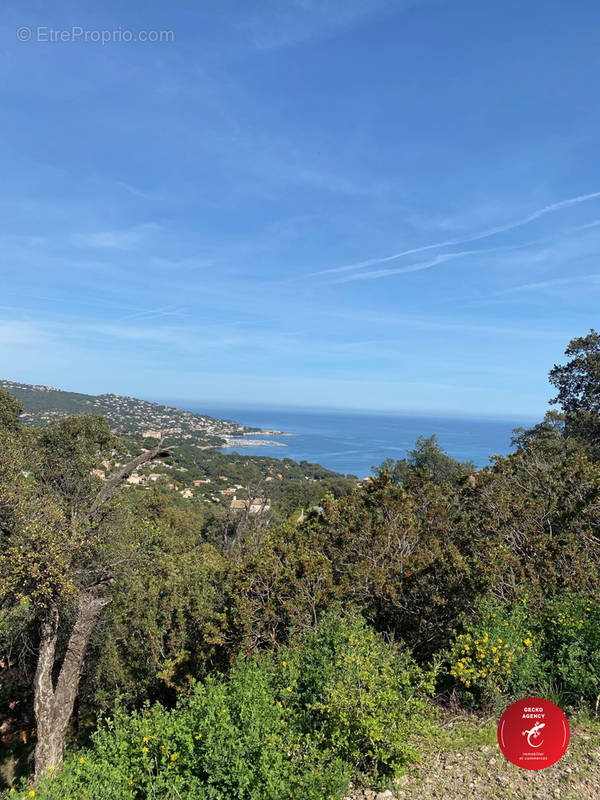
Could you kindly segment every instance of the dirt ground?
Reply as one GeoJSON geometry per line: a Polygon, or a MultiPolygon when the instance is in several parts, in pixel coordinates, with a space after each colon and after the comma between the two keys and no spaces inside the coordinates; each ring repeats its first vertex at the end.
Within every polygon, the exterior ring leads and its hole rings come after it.
{"type": "Polygon", "coordinates": [[[354,800],[477,800],[555,800],[559,798],[573,798],[577,800],[600,800],[600,720],[583,720],[571,721],[571,739],[566,753],[555,765],[539,771],[524,770],[508,762],[501,753],[496,740],[496,724],[494,720],[474,721],[463,717],[445,722],[443,727],[444,735],[439,747],[428,745],[419,764],[413,765],[406,776],[399,781],[392,792],[380,792],[365,790],[349,795],[354,800]]]}

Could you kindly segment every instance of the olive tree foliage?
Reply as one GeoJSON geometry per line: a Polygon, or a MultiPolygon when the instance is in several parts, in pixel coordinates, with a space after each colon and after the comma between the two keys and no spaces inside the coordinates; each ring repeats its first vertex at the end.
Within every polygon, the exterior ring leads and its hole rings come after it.
{"type": "Polygon", "coordinates": [[[1,390],[0,403],[0,613],[17,615],[38,633],[29,646],[37,647],[37,662],[32,684],[37,732],[35,759],[36,775],[60,766],[68,724],[71,717],[89,640],[103,608],[111,601],[111,584],[142,554],[141,536],[122,514],[117,495],[119,487],[135,468],[165,453],[162,445],[135,458],[107,481],[102,481],[91,472],[103,460],[125,450],[102,417],[89,415],[60,419],[37,431],[19,425],[20,406],[8,392],[1,390]]]}

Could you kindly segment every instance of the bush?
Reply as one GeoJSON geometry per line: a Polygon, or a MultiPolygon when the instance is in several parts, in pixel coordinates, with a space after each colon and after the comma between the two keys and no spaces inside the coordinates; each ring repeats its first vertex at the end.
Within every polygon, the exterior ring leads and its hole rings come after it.
{"type": "Polygon", "coordinates": [[[287,693],[301,722],[302,729],[314,731],[325,747],[351,765],[353,773],[377,784],[401,773],[406,764],[418,757],[414,744],[418,736],[428,730],[429,716],[423,695],[434,691],[435,671],[426,672],[419,668],[406,648],[387,643],[359,617],[337,617],[329,614],[318,628],[306,635],[300,648],[284,650],[280,663],[285,680],[287,693]]]}
{"type": "Polygon", "coordinates": [[[474,619],[463,626],[463,632],[457,635],[448,654],[449,672],[462,695],[474,705],[487,704],[498,705],[506,696],[517,697],[532,692],[544,682],[545,674],[543,659],[543,637],[532,621],[526,601],[521,601],[509,606],[488,602],[481,603],[475,612],[474,619]]]}
{"type": "Polygon", "coordinates": [[[596,600],[589,597],[567,593],[549,602],[545,610],[544,619],[548,673],[553,683],[559,687],[567,702],[574,704],[581,703],[596,709],[600,695],[600,608],[596,600]]]}
{"type": "Polygon", "coordinates": [[[447,655],[450,675],[463,696],[474,705],[505,704],[507,698],[532,694],[554,699],[560,705],[584,705],[596,711],[600,695],[600,607],[592,597],[566,592],[532,606],[524,599],[511,605],[481,603],[472,621],[464,625],[447,655]]]}
{"type": "Polygon", "coordinates": [[[310,735],[295,732],[288,719],[289,709],[273,699],[270,670],[253,660],[235,668],[228,683],[210,679],[203,684],[197,684],[190,696],[180,700],[176,709],[169,711],[158,705],[127,716],[121,712],[105,722],[94,736],[94,748],[69,758],[58,775],[48,778],[38,786],[36,796],[48,800],[84,797],[88,800],[140,800],[180,798],[187,800],[264,800],[341,798],[348,781],[347,769],[340,760],[318,747],[310,735]]]}
{"type": "Polygon", "coordinates": [[[405,649],[387,643],[360,618],[327,616],[318,630],[307,633],[295,646],[284,647],[279,653],[238,659],[227,680],[213,677],[194,685],[188,696],[181,697],[176,708],[170,711],[158,704],[127,716],[123,710],[106,720],[93,736],[93,748],[68,757],[59,775],[46,777],[35,790],[39,800],[142,800],[176,798],[186,800],[339,800],[346,790],[351,772],[380,783],[400,773],[405,764],[417,755],[411,740],[427,729],[427,714],[423,694],[433,690],[434,675],[422,672],[405,649]]]}

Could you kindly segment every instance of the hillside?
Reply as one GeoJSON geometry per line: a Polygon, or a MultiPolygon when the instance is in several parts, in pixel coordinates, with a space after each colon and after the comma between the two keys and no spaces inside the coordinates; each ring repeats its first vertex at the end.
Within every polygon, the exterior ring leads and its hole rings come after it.
{"type": "Polygon", "coordinates": [[[25,411],[21,418],[25,424],[36,425],[46,424],[54,419],[73,414],[99,414],[107,419],[113,431],[119,435],[156,438],[160,433],[168,437],[170,443],[179,444],[183,443],[206,447],[224,445],[227,437],[242,435],[250,430],[233,421],[214,418],[134,398],[109,393],[97,396],[65,391],[41,385],[32,385],[0,379],[0,388],[6,389],[23,404],[25,411]]]}
{"type": "MultiPolygon", "coordinates": [[[[258,431],[231,420],[220,419],[138,399],[109,393],[97,396],[65,391],[50,387],[0,380],[0,388],[7,390],[22,403],[24,410],[20,420],[26,425],[39,426],[68,415],[97,414],[106,418],[112,430],[126,441],[131,454],[136,454],[162,435],[169,446],[174,448],[173,455],[136,471],[127,484],[141,488],[157,487],[180,494],[186,500],[196,499],[205,503],[233,509],[242,501],[256,497],[261,498],[261,508],[288,513],[298,507],[319,502],[326,491],[333,491],[337,494],[349,492],[355,482],[317,464],[299,463],[287,458],[277,459],[253,454],[261,448],[259,442],[251,440],[253,455],[223,454],[217,449],[225,445],[241,446],[245,435],[258,431]]],[[[95,474],[104,480],[122,463],[113,459],[99,464],[95,474]]]]}

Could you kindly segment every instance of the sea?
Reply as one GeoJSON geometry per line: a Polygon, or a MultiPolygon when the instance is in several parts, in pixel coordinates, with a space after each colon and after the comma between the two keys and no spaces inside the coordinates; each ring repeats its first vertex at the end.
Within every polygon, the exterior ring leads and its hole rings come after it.
{"type": "Polygon", "coordinates": [[[284,432],[292,435],[267,437],[262,434],[252,438],[282,443],[285,447],[274,445],[224,448],[223,452],[261,455],[317,463],[337,472],[365,478],[387,458],[400,459],[413,447],[418,437],[436,435],[440,444],[449,455],[461,461],[473,461],[477,467],[488,465],[492,455],[504,455],[510,452],[512,430],[519,426],[530,427],[533,420],[509,420],[470,418],[452,418],[354,411],[270,409],[260,407],[198,406],[180,402],[178,407],[191,411],[234,420],[243,425],[284,432]]]}

